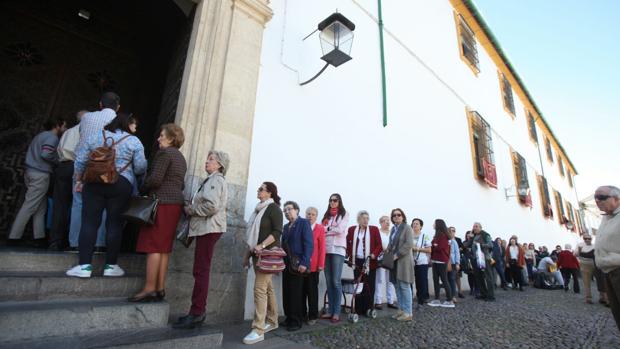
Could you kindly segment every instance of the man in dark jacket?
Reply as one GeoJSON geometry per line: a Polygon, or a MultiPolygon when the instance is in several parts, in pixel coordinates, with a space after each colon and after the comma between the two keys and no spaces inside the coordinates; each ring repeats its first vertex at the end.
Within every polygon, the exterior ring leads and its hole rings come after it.
{"type": "Polygon", "coordinates": [[[473,266],[476,283],[480,289],[480,296],[475,297],[478,299],[483,299],[487,301],[494,301],[494,278],[492,262],[492,258],[493,242],[491,236],[483,230],[481,224],[477,222],[473,225],[472,231],[474,234],[474,239],[463,242],[465,247],[471,247],[474,260],[473,266]]]}
{"type": "MultiPolygon", "coordinates": [[[[495,262],[494,268],[500,278],[500,285],[502,289],[507,290],[507,284],[505,274],[505,265],[504,261],[505,255],[505,251],[500,244],[501,239],[497,238],[497,239],[493,241],[493,250],[492,255],[495,262]]],[[[495,282],[496,278],[494,276],[493,281],[493,286],[496,287],[496,283],[495,282]]]]}

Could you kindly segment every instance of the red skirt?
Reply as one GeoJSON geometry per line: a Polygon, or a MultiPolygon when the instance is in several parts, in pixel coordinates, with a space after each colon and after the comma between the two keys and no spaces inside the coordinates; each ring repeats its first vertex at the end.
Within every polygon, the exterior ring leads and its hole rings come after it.
{"type": "Polygon", "coordinates": [[[170,253],[172,250],[176,229],[182,210],[182,204],[159,204],[157,210],[155,224],[150,226],[146,225],[142,226],[140,230],[136,248],[136,252],[149,253],[170,253]]]}

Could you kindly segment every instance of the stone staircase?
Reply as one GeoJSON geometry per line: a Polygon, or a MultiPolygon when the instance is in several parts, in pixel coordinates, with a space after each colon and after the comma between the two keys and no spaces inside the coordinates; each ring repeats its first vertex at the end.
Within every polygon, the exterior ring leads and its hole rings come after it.
{"type": "Polygon", "coordinates": [[[120,255],[119,263],[127,273],[124,277],[101,277],[104,255],[95,255],[93,262],[93,277],[86,279],[65,277],[65,271],[77,263],[77,255],[72,253],[0,248],[0,348],[205,348],[221,347],[223,333],[203,328],[187,331],[172,330],[169,326],[169,306],[168,302],[148,303],[130,303],[125,299],[140,290],[144,281],[145,257],[140,255],[120,255]]]}

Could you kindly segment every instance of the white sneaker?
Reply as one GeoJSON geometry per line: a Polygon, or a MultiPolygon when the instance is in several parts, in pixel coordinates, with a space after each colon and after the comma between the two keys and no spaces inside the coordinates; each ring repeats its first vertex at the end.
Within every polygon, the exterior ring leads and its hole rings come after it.
{"type": "Polygon", "coordinates": [[[264,333],[267,333],[274,330],[278,328],[278,326],[271,324],[267,323],[269,324],[266,324],[264,329],[264,333]]]}
{"type": "Polygon", "coordinates": [[[436,307],[441,306],[441,302],[438,300],[433,300],[427,304],[432,307],[436,307]]]}
{"type": "Polygon", "coordinates": [[[92,265],[90,264],[85,264],[83,265],[78,265],[70,269],[66,272],[66,275],[69,276],[84,278],[90,278],[92,273],[92,265]]]}
{"type": "Polygon", "coordinates": [[[104,269],[103,276],[110,276],[114,277],[123,276],[125,273],[123,269],[119,266],[117,265],[105,264],[104,269]]]}
{"type": "Polygon", "coordinates": [[[451,301],[445,301],[439,305],[442,307],[449,308],[455,308],[455,304],[451,301]]]}
{"type": "Polygon", "coordinates": [[[264,335],[260,335],[254,330],[252,330],[249,334],[244,337],[243,342],[245,344],[254,344],[264,340],[264,335]]]}

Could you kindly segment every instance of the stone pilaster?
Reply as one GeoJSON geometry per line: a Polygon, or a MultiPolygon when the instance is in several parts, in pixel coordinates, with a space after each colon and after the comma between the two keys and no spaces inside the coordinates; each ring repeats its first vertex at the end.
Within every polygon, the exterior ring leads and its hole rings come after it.
{"type": "MultiPolygon", "coordinates": [[[[229,153],[231,161],[226,177],[229,184],[228,221],[228,231],[217,243],[211,271],[211,280],[207,311],[207,322],[229,322],[243,319],[246,273],[241,266],[241,256],[244,246],[245,223],[243,219],[249,166],[254,112],[264,25],[273,16],[267,0],[203,0],[197,5],[176,115],[176,123],[184,129],[186,137],[185,145],[181,149],[188,161],[188,173],[186,181],[187,193],[193,190],[205,175],[204,166],[209,149],[218,149],[229,153]]],[[[186,313],[189,307],[193,282],[192,272],[193,248],[187,249],[179,245],[175,249],[171,258],[170,275],[167,285],[172,316],[186,313]]]]}

